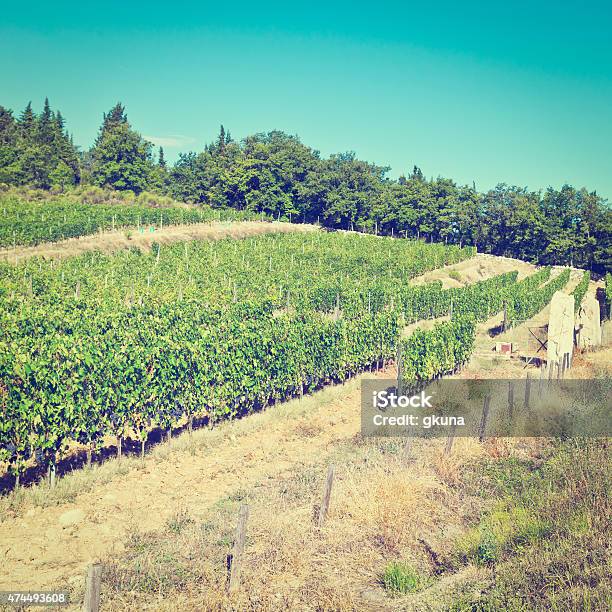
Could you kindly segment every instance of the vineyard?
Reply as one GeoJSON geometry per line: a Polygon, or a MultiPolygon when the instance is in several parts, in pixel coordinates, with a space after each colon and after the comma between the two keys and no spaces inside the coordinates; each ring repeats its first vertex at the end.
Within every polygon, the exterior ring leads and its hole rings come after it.
{"type": "Polygon", "coordinates": [[[503,274],[462,288],[443,289],[440,282],[411,287],[408,281],[423,272],[472,257],[474,249],[363,235],[316,232],[310,235],[278,234],[236,241],[186,242],[167,247],[155,246],[149,254],[130,249],[110,256],[97,252],[59,262],[37,259],[15,266],[0,264],[0,322],[5,333],[0,341],[0,399],[3,416],[0,432],[2,456],[16,477],[31,458],[52,469],[71,440],[95,449],[106,436],[116,436],[119,446],[126,435],[144,442],[153,426],[169,431],[186,422],[190,429],[196,417],[209,422],[258,410],[282,400],[314,390],[330,382],[338,382],[395,357],[402,326],[424,318],[452,317],[427,332],[417,331],[403,343],[403,372],[416,380],[426,380],[457,368],[470,357],[475,321],[488,319],[507,303],[523,315],[539,307],[567,282],[568,270],[551,279],[548,267],[517,283],[517,272],[503,274]]]}
{"type": "Polygon", "coordinates": [[[131,228],[140,232],[152,232],[167,225],[188,224],[215,221],[231,221],[248,220],[260,217],[250,213],[229,209],[213,209],[207,206],[191,207],[176,204],[169,200],[169,204],[163,207],[151,207],[143,199],[124,204],[99,203],[94,205],[69,197],[44,200],[26,201],[15,195],[0,196],[0,211],[2,222],[0,226],[0,248],[13,248],[17,246],[29,246],[93,234],[97,232],[131,228]]]}

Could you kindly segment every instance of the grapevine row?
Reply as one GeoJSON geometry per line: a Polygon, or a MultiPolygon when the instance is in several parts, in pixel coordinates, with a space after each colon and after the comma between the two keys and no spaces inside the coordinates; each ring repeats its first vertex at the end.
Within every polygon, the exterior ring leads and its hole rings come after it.
{"type": "Polygon", "coordinates": [[[160,208],[155,208],[141,204],[104,204],[90,205],[68,199],[37,202],[23,201],[11,195],[0,199],[0,248],[7,248],[22,245],[32,245],[92,234],[102,231],[137,227],[137,231],[149,232],[166,225],[189,224],[213,221],[233,221],[260,218],[256,215],[231,209],[214,209],[207,207],[172,206],[160,208]]]}
{"type": "Polygon", "coordinates": [[[572,293],[574,297],[575,303],[575,312],[577,312],[582,302],[582,301],[588,290],[590,281],[590,273],[587,271],[585,271],[580,281],[572,293]]]}

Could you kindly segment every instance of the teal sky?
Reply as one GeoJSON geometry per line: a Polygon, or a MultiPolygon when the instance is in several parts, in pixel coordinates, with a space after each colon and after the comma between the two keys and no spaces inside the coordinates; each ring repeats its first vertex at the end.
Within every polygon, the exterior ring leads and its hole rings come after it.
{"type": "Polygon", "coordinates": [[[443,175],[485,190],[502,181],[535,189],[566,182],[587,187],[612,200],[612,2],[549,1],[477,2],[293,2],[206,3],[108,1],[95,6],[80,2],[4,4],[0,21],[0,103],[19,113],[30,99],[38,112],[46,95],[63,113],[78,145],[90,147],[101,121],[102,113],[121,100],[134,127],[165,148],[168,158],[175,159],[180,151],[199,150],[214,138],[222,122],[236,139],[258,131],[280,129],[296,135],[325,154],[353,149],[360,158],[392,167],[394,177],[418,164],[427,176],[443,175]]]}

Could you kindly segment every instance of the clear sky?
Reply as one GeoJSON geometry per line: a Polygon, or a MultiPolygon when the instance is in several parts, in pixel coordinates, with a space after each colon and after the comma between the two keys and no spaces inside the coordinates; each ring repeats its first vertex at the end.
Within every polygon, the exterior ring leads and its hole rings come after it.
{"type": "Polygon", "coordinates": [[[0,103],[18,114],[30,99],[38,112],[46,95],[63,113],[78,145],[90,147],[105,111],[117,101],[124,102],[130,122],[149,139],[164,145],[167,157],[174,160],[180,151],[199,150],[215,137],[222,122],[236,139],[255,132],[280,129],[297,135],[324,155],[353,149],[360,158],[390,166],[394,177],[418,164],[427,176],[443,175],[485,190],[502,181],[537,189],[566,182],[591,189],[612,200],[612,2],[522,1],[362,2],[358,0],[295,2],[173,2],[42,2],[32,0],[25,5],[5,4],[0,13],[0,103]]]}

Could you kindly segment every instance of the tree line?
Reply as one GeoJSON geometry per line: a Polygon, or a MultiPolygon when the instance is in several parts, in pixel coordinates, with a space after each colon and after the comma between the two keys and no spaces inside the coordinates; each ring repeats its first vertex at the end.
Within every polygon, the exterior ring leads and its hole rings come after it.
{"type": "Polygon", "coordinates": [[[389,168],[358,159],[352,151],[324,157],[295,136],[278,131],[251,135],[236,143],[222,125],[218,137],[202,151],[182,154],[172,166],[166,163],[162,147],[157,150],[129,124],[124,107],[119,103],[105,114],[97,137],[89,151],[79,151],[68,134],[60,111],[52,112],[46,99],[42,113],[35,115],[30,103],[16,119],[11,111],[0,106],[0,183],[64,189],[83,183],[140,193],[144,190],[169,196],[187,202],[259,212],[296,221],[318,222],[327,227],[400,235],[455,244],[477,246],[479,251],[523,259],[534,263],[572,265],[602,273],[612,268],[612,214],[608,202],[594,192],[566,185],[535,192],[523,187],[500,184],[485,193],[443,177],[427,179],[418,167],[394,181],[387,176],[389,168]]]}

